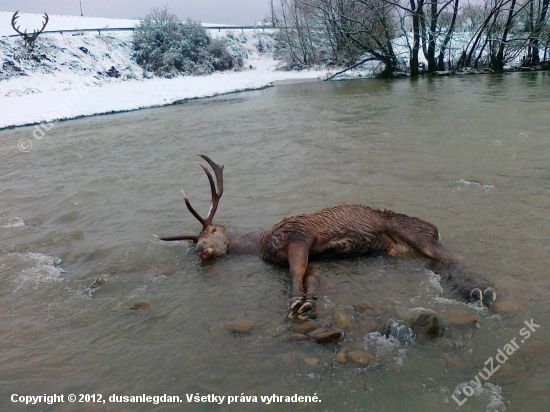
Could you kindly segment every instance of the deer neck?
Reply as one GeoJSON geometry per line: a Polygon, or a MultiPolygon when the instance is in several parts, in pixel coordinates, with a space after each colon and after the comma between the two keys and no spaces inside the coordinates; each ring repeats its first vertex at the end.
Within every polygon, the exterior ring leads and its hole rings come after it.
{"type": "Polygon", "coordinates": [[[260,256],[260,242],[259,242],[262,231],[256,231],[248,233],[243,233],[235,232],[227,233],[230,241],[228,247],[228,253],[235,254],[244,254],[260,256]]]}

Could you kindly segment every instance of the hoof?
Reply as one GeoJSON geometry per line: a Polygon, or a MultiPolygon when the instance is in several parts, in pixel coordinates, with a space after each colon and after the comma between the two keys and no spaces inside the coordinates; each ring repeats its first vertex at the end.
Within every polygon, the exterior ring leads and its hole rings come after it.
{"type": "Polygon", "coordinates": [[[302,320],[306,320],[310,319],[311,316],[315,307],[315,301],[309,299],[308,298],[298,310],[298,319],[302,320]]]}
{"type": "Polygon", "coordinates": [[[483,295],[482,291],[478,288],[474,288],[470,293],[470,302],[482,302],[483,296],[483,295]]]}
{"type": "Polygon", "coordinates": [[[303,297],[292,297],[289,303],[289,306],[287,318],[291,319],[295,318],[298,314],[301,307],[303,303],[304,302],[303,297]]]}
{"type": "Polygon", "coordinates": [[[489,288],[486,288],[483,292],[483,296],[482,301],[485,306],[490,307],[492,303],[496,302],[496,293],[493,289],[489,288]]]}

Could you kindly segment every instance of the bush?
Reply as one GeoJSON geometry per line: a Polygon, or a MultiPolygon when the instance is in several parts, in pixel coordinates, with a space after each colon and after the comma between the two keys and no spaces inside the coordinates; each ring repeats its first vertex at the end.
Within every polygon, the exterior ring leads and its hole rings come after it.
{"type": "Polygon", "coordinates": [[[210,74],[215,71],[238,69],[242,67],[242,59],[234,56],[228,52],[226,45],[222,40],[211,39],[206,30],[200,23],[189,20],[184,24],[179,21],[176,16],[165,9],[154,9],[136,28],[134,32],[134,55],[138,64],[148,71],[154,72],[157,76],[172,77],[181,74],[199,75],[210,74]]]}

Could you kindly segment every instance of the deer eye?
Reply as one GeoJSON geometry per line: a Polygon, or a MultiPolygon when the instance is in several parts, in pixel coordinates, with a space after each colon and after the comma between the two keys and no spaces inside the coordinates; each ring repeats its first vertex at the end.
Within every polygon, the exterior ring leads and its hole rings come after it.
{"type": "Polygon", "coordinates": [[[217,229],[215,228],[213,228],[212,233],[218,232],[217,231],[217,229]]]}

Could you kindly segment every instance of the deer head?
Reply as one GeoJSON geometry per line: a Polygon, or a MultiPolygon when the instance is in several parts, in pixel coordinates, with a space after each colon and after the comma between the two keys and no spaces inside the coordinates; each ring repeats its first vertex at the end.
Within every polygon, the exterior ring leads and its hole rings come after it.
{"type": "Polygon", "coordinates": [[[190,240],[197,244],[195,250],[198,255],[203,259],[226,255],[229,243],[229,239],[225,232],[225,227],[221,224],[212,225],[212,222],[218,206],[219,201],[223,193],[223,165],[218,165],[207,156],[198,152],[198,156],[202,157],[213,169],[216,177],[217,189],[211,174],[207,167],[203,164],[198,162],[205,172],[208,178],[210,184],[212,196],[211,204],[206,218],[204,219],[193,209],[184,191],[182,190],[184,200],[188,209],[198,221],[202,224],[203,228],[198,236],[190,235],[186,235],[171,237],[162,237],[154,235],[157,239],[165,241],[190,240]]]}
{"type": "Polygon", "coordinates": [[[18,17],[18,11],[16,11],[13,16],[11,21],[13,29],[22,36],[28,47],[31,52],[34,48],[34,43],[40,33],[42,33],[46,26],[49,20],[48,14],[44,13],[45,19],[42,28],[37,31],[33,31],[33,35],[28,35],[26,29],[24,33],[19,30],[20,25],[16,27],[16,21],[18,17]]]}

